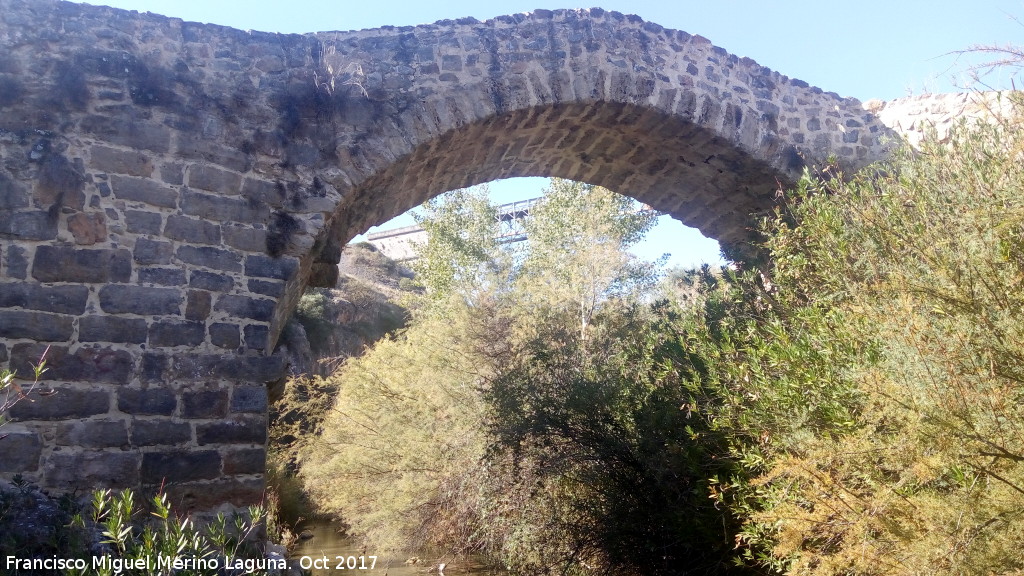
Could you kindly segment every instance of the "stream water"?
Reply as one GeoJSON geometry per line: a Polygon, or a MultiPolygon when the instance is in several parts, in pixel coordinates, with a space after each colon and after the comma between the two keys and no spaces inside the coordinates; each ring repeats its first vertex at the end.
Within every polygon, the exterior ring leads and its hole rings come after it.
{"type": "Polygon", "coordinates": [[[441,557],[422,551],[414,551],[391,554],[378,553],[364,548],[356,541],[339,533],[330,521],[307,521],[300,526],[301,531],[308,530],[312,537],[299,542],[290,554],[290,558],[304,568],[310,569],[313,576],[341,576],[346,573],[370,576],[421,576],[425,574],[438,574],[439,564],[444,564],[442,576],[500,576],[503,572],[485,566],[479,557],[441,557]]]}

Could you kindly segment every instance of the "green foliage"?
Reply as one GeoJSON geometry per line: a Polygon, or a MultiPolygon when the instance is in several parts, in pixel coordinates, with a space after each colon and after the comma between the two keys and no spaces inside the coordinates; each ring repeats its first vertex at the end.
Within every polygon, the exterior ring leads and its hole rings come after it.
{"type": "Polygon", "coordinates": [[[427,242],[418,247],[418,258],[413,264],[416,282],[424,287],[428,301],[435,303],[444,301],[454,292],[471,303],[480,291],[486,289],[498,254],[497,232],[498,228],[496,207],[489,202],[487,186],[456,190],[423,204],[423,213],[415,215],[417,224],[427,233],[427,242]]]}
{"type": "Polygon", "coordinates": [[[301,297],[295,312],[295,317],[303,327],[311,346],[316,353],[324,350],[334,326],[330,317],[331,297],[329,290],[321,288],[305,291],[301,297]]]}
{"type": "Polygon", "coordinates": [[[703,361],[693,354],[687,333],[696,317],[663,301],[650,311],[638,306],[607,306],[594,318],[586,344],[572,328],[552,326],[527,344],[527,350],[497,376],[484,395],[490,408],[491,460],[508,463],[510,484],[500,516],[515,518],[502,552],[508,563],[525,574],[551,569],[562,574],[741,574],[731,561],[738,520],[711,498],[719,479],[730,479],[737,469],[729,457],[727,439],[712,427],[702,410],[712,399],[704,384],[703,361]]]}
{"type": "MultiPolygon", "coordinates": [[[[260,507],[249,507],[247,516],[236,515],[230,523],[223,515],[218,515],[215,520],[203,528],[197,527],[187,518],[182,519],[174,516],[165,494],[156,496],[151,501],[150,519],[143,521],[137,517],[138,512],[133,493],[127,490],[116,494],[108,490],[94,492],[89,522],[79,516],[75,523],[81,528],[94,527],[101,537],[99,551],[90,551],[89,566],[84,570],[71,569],[65,572],[70,576],[112,576],[119,572],[113,562],[121,562],[120,566],[132,566],[131,573],[141,576],[167,574],[166,566],[160,566],[157,559],[204,560],[216,560],[217,568],[212,561],[207,565],[196,563],[174,572],[183,576],[218,576],[224,573],[225,558],[232,562],[263,557],[254,540],[266,516],[265,510],[260,507]],[[93,567],[91,560],[93,555],[109,558],[108,566],[93,567]]],[[[247,573],[268,574],[267,570],[256,569],[247,573]]]]}
{"type": "Polygon", "coordinates": [[[16,382],[16,373],[7,369],[0,369],[0,427],[7,423],[3,414],[17,403],[26,399],[37,386],[42,375],[46,370],[46,349],[40,358],[39,362],[33,365],[33,379],[27,388],[20,385],[16,382]]]}
{"type": "Polygon", "coordinates": [[[736,454],[755,478],[732,487],[733,503],[748,517],[743,533],[751,558],[791,574],[825,575],[920,574],[924,566],[929,574],[1005,574],[1024,569],[1019,543],[1024,540],[1024,420],[1020,391],[1024,375],[1024,324],[1021,287],[1024,276],[1024,162],[1024,135],[1017,118],[957,129],[948,143],[926,140],[918,152],[902,151],[888,164],[849,180],[805,178],[790,200],[791,212],[770,223],[768,247],[773,255],[769,282],[754,273],[734,280],[736,297],[724,302],[722,319],[707,325],[705,358],[728,403],[717,415],[718,427],[733,437],[736,454]]]}

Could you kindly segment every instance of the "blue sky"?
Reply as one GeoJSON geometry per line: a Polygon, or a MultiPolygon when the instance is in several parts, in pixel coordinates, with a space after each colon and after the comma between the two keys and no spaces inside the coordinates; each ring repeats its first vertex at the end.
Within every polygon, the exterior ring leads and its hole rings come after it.
{"type": "MultiPolygon", "coordinates": [[[[713,43],[738,56],[747,56],[774,70],[847,97],[891,99],[928,92],[962,91],[968,84],[963,72],[969,61],[949,54],[979,44],[1024,44],[1024,0],[862,0],[855,2],[832,2],[817,0],[587,0],[588,6],[577,5],[580,0],[457,0],[442,1],[376,0],[362,2],[331,0],[94,0],[90,2],[245,29],[292,33],[373,28],[385,25],[414,25],[470,15],[482,20],[499,15],[547,9],[599,6],[606,9],[635,14],[649,21],[709,38],[713,43]]],[[[673,221],[657,227],[639,253],[652,258],[666,251],[673,254],[672,264],[688,265],[717,260],[717,244],[673,221]]],[[[545,181],[538,179],[519,179],[490,185],[499,203],[538,195],[545,181]]],[[[996,88],[1009,88],[1007,72],[987,76],[987,83],[996,88]]]]}

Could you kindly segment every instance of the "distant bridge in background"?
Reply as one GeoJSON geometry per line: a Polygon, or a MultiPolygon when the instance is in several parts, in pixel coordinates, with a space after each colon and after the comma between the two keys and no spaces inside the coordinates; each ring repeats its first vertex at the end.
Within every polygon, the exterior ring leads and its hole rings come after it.
{"type": "MultiPolygon", "coordinates": [[[[367,241],[379,251],[393,260],[400,262],[412,261],[418,257],[416,247],[428,241],[426,231],[418,225],[411,225],[367,234],[367,241]]],[[[496,237],[499,243],[512,243],[525,241],[527,237],[524,221],[532,209],[544,197],[537,197],[529,199],[498,205],[496,217],[499,227],[496,237]]],[[[651,207],[645,204],[640,206],[639,211],[654,211],[651,207]]]]}
{"type": "MultiPolygon", "coordinates": [[[[367,234],[367,241],[374,246],[383,254],[396,261],[410,261],[417,259],[416,246],[427,242],[427,234],[419,225],[411,225],[367,234]]],[[[523,221],[530,211],[543,197],[529,199],[503,204],[497,207],[496,219],[499,225],[497,238],[500,243],[511,243],[524,241],[527,237],[523,221]]]]}

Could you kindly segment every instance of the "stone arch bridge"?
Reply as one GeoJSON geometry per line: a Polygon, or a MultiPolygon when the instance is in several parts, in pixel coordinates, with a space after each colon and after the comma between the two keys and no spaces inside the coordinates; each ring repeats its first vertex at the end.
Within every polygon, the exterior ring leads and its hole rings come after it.
{"type": "Polygon", "coordinates": [[[833,155],[851,169],[882,158],[896,137],[879,116],[901,117],[912,130],[926,117],[946,121],[969,104],[960,96],[863,106],[715,48],[707,39],[603,9],[545,11],[488,20],[448,20],[425,26],[295,35],[248,32],[154,15],[47,0],[0,0],[0,364],[26,376],[47,347],[46,395],[15,405],[0,436],[0,479],[19,474],[57,492],[102,487],[167,487],[176,505],[198,510],[257,501],[263,494],[268,383],[281,377],[286,366],[273,351],[281,327],[306,285],[332,285],[341,247],[348,239],[446,190],[511,176],[557,176],[594,183],[628,194],[731,246],[749,241],[752,218],[770,209],[778,186],[792,181],[804,167],[833,155]]]}

